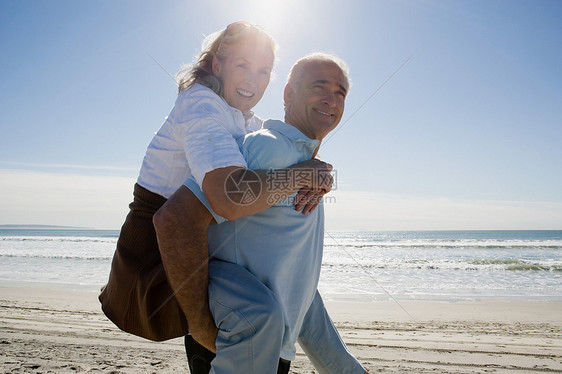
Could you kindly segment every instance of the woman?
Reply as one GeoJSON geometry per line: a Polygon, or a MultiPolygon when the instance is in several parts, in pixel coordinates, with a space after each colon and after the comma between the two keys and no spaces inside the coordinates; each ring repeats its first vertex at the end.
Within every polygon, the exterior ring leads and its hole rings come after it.
{"type": "MultiPolygon", "coordinates": [[[[179,93],[174,107],[148,147],[134,190],[134,199],[118,240],[109,280],[99,297],[103,310],[112,321],[123,330],[152,340],[163,340],[185,335],[187,331],[187,323],[168,283],[162,265],[152,219],[155,213],[186,179],[192,175],[217,207],[216,212],[229,219],[262,211],[296,189],[273,190],[264,193],[252,204],[236,204],[220,194],[231,168],[245,168],[246,164],[235,139],[260,128],[262,122],[250,110],[259,102],[270,80],[276,46],[274,40],[260,27],[244,22],[237,22],[208,37],[195,66],[183,66],[178,75],[179,93]]],[[[298,167],[318,167],[319,163],[313,160],[302,163],[298,167]]],[[[267,171],[256,171],[265,181],[267,171]]]]}

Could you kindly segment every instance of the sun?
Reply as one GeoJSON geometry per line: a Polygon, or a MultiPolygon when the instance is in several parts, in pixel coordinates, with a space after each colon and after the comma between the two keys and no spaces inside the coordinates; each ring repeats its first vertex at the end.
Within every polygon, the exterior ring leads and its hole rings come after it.
{"type": "Polygon", "coordinates": [[[270,32],[275,33],[282,32],[284,28],[289,27],[286,21],[291,19],[291,13],[299,10],[302,6],[298,0],[250,0],[247,2],[248,6],[248,12],[251,17],[248,21],[259,25],[270,32]]]}

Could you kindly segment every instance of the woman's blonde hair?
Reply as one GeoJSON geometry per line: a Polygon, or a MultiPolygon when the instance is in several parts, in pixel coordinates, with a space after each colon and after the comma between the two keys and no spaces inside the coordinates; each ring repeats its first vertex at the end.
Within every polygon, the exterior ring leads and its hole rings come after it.
{"type": "Polygon", "coordinates": [[[178,92],[184,91],[197,83],[201,84],[211,89],[220,96],[223,96],[221,79],[213,74],[212,62],[215,55],[222,62],[231,52],[234,45],[247,38],[254,37],[257,42],[263,42],[270,47],[274,55],[277,49],[277,45],[274,39],[262,27],[246,22],[237,22],[227,26],[224,30],[216,32],[208,36],[204,39],[201,52],[196,63],[183,65],[176,75],[176,79],[178,86],[178,92]]]}

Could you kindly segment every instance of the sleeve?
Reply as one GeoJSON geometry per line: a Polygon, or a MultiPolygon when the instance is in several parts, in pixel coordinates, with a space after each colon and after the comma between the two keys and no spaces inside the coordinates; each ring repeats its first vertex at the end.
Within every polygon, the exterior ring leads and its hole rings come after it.
{"type": "Polygon", "coordinates": [[[195,180],[193,176],[192,176],[183,184],[188,188],[195,194],[198,199],[202,202],[218,224],[227,221],[226,219],[219,215],[214,212],[209,203],[205,195],[200,187],[195,180]]]}
{"type": "Polygon", "coordinates": [[[317,290],[314,300],[305,317],[298,340],[299,344],[311,361],[314,366],[320,374],[341,373],[352,373],[363,374],[365,370],[356,358],[350,353],[329,316],[320,295],[317,290]]]}
{"type": "Polygon", "coordinates": [[[221,167],[234,166],[248,167],[239,150],[235,137],[243,135],[243,131],[237,127],[232,113],[225,102],[215,93],[201,89],[181,97],[176,104],[176,134],[181,140],[190,169],[198,185],[202,186],[203,179],[206,173],[221,167]]]}

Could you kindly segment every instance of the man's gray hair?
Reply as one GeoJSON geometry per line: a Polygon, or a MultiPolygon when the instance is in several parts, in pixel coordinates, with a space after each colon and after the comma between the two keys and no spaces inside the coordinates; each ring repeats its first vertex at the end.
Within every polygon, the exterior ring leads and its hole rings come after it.
{"type": "Polygon", "coordinates": [[[347,84],[348,92],[351,86],[351,81],[349,77],[349,68],[347,64],[340,58],[334,55],[326,53],[320,52],[314,52],[303,57],[296,62],[292,67],[288,75],[287,83],[293,85],[291,86],[296,86],[301,79],[304,68],[307,64],[317,62],[330,62],[338,66],[342,72],[346,80],[347,84]]]}

